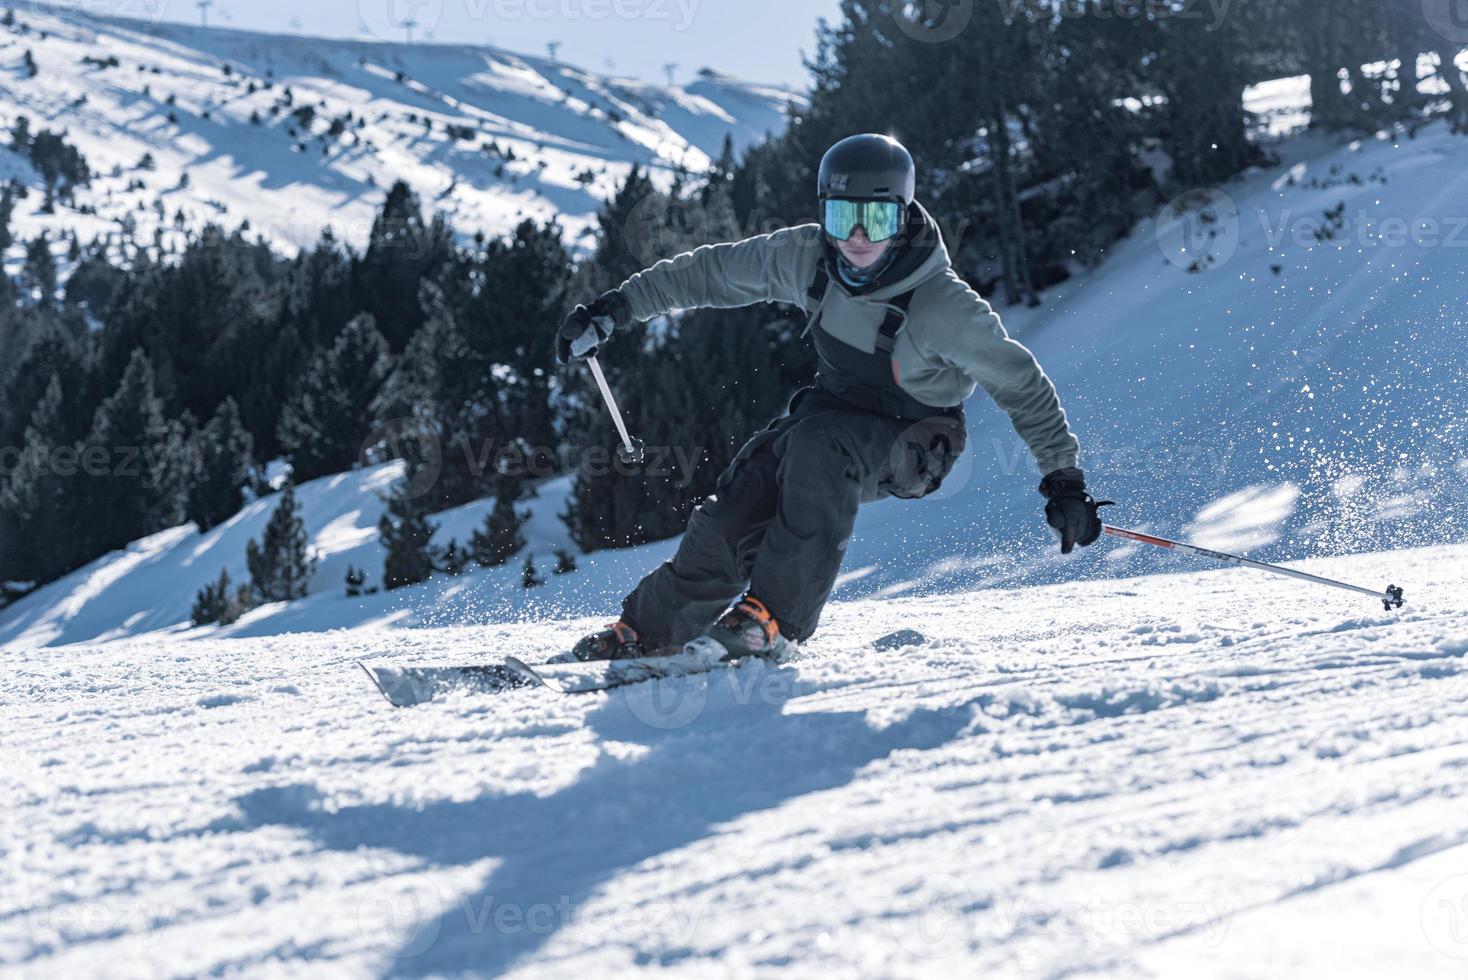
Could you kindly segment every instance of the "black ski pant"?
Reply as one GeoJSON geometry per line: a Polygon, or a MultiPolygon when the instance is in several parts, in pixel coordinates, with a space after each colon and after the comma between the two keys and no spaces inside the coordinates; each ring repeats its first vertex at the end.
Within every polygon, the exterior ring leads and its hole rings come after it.
{"type": "Polygon", "coordinates": [[[748,442],[717,481],[715,492],[696,507],[676,554],[647,576],[624,602],[623,617],[650,645],[681,644],[703,633],[746,588],[767,606],[786,637],[800,642],[812,636],[838,575],[860,505],[890,495],[916,498],[934,490],[964,447],[965,435],[961,413],[914,421],[864,411],[815,389],[805,389],[792,401],[790,411],[748,442]]]}

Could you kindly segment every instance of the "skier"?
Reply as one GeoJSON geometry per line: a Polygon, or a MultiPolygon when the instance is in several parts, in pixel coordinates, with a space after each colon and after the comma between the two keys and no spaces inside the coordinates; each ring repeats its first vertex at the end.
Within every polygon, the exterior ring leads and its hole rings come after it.
{"type": "Polygon", "coordinates": [[[909,152],[890,136],[864,134],[838,141],[820,161],[818,191],[822,221],[736,242],[705,246],[658,263],[567,315],[557,337],[560,363],[593,356],[618,328],[680,309],[736,307],[775,300],[804,308],[819,358],[815,383],[795,394],[786,412],[748,442],[717,481],[716,492],[695,508],[676,555],[649,574],[624,601],[620,620],[580,641],[570,654],[578,660],[622,659],[704,649],[722,656],[780,658],[813,634],[838,574],[860,504],[889,496],[917,499],[935,491],[967,444],[963,402],[980,385],[1008,415],[1038,464],[1048,523],[1059,533],[1063,554],[1097,541],[1102,527],[1078,463],[1078,446],[1052,384],[1028,349],[1008,337],[996,313],[954,273],[935,222],[915,199],[915,167],[909,152]]]}

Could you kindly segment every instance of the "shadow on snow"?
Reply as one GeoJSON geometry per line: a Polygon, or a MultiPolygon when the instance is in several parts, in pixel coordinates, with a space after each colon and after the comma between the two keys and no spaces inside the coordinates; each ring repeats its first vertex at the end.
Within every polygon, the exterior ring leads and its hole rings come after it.
{"type": "MultiPolygon", "coordinates": [[[[535,954],[552,936],[577,919],[577,914],[526,918],[515,928],[496,928],[494,908],[580,910],[596,901],[599,887],[646,861],[720,834],[720,828],[744,815],[850,783],[861,768],[903,750],[930,750],[946,743],[967,728],[973,714],[965,707],[917,710],[882,727],[859,711],[787,713],[785,707],[795,672],[752,667],[615,693],[586,718],[601,740],[643,743],[649,751],[624,760],[605,752],[570,785],[550,795],[487,793],[467,801],[439,800],[420,807],[389,803],[322,810],[315,787],[296,785],[257,791],[238,800],[248,829],[268,824],[298,826],[325,848],[352,853],[362,848],[387,848],[439,867],[470,864],[494,855],[503,859],[477,892],[443,904],[440,916],[419,922],[393,956],[386,976],[411,977],[464,970],[496,974],[535,954]],[[692,721],[663,731],[645,721],[651,694],[691,701],[692,721]],[[760,678],[787,692],[781,697],[760,696],[760,678]]],[[[643,936],[619,936],[621,942],[640,942],[652,960],[697,955],[686,945],[648,928],[643,936]]],[[[672,907],[680,896],[667,895],[664,906],[672,907]]],[[[691,707],[681,703],[667,719],[691,707]]]]}

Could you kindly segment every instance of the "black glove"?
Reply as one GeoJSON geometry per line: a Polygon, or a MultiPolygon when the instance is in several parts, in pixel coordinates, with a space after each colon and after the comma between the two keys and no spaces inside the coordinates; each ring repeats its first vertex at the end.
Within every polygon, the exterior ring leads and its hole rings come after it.
{"type": "Polygon", "coordinates": [[[1078,468],[1070,467],[1051,472],[1041,483],[1039,489],[1048,501],[1045,510],[1047,522],[1060,535],[1062,554],[1070,554],[1077,544],[1085,548],[1096,542],[1102,533],[1102,525],[1097,508],[1111,505],[1111,500],[1098,503],[1086,492],[1084,473],[1078,468]]]}
{"type": "Polygon", "coordinates": [[[625,327],[632,320],[630,304],[620,291],[612,290],[603,294],[590,304],[577,306],[564,320],[557,337],[557,359],[564,366],[574,359],[583,359],[596,355],[600,344],[606,341],[616,329],[625,327]]]}

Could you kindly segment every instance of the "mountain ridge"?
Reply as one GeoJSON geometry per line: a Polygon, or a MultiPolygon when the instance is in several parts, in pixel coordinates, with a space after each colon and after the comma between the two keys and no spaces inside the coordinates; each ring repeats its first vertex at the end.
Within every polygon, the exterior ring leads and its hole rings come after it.
{"type": "MultiPolygon", "coordinates": [[[[363,245],[383,191],[402,178],[463,235],[503,235],[522,219],[559,220],[573,249],[587,246],[596,210],[634,166],[647,168],[660,185],[670,184],[678,170],[705,171],[728,139],[738,152],[783,127],[786,108],[801,97],[779,87],[739,81],[711,70],[689,85],[668,87],[599,75],[565,63],[486,46],[327,39],[159,23],[38,6],[17,14],[15,26],[0,29],[0,72],[12,80],[0,90],[0,123],[8,130],[24,115],[35,130],[63,130],[96,173],[91,186],[76,191],[76,208],[41,215],[39,205],[18,207],[14,222],[17,241],[74,231],[84,242],[103,235],[132,244],[167,243],[210,222],[233,227],[247,220],[252,231],[288,251],[311,245],[326,226],[351,246],[363,245]],[[27,78],[26,52],[33,56],[37,74],[27,78]]],[[[0,148],[0,182],[19,176],[35,189],[39,178],[18,154],[0,148]]]]}

